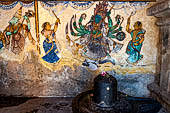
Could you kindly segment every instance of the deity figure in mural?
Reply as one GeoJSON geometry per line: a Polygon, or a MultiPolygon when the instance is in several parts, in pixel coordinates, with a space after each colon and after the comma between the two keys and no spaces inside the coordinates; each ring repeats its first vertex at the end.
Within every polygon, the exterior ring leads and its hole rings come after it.
{"type": "Polygon", "coordinates": [[[29,19],[30,17],[34,17],[34,15],[33,11],[29,10],[28,13],[27,11],[23,17],[22,22],[20,22],[20,21],[22,17],[22,7],[19,8],[13,17],[9,22],[9,25],[5,28],[4,33],[4,34],[6,41],[6,48],[13,52],[13,53],[18,54],[22,51],[23,51],[25,44],[25,39],[27,36],[29,40],[30,40],[34,45],[35,41],[32,36],[30,31],[31,27],[30,21],[29,19]],[[23,24],[26,19],[27,24],[28,25],[24,24],[23,24]]]}
{"type": "Polygon", "coordinates": [[[6,40],[5,39],[2,31],[0,31],[0,50],[5,46],[6,40]]]}
{"type": "Polygon", "coordinates": [[[142,28],[142,23],[139,21],[135,22],[134,27],[134,29],[130,29],[130,22],[131,16],[130,16],[127,21],[126,31],[129,33],[130,33],[132,39],[133,40],[129,41],[126,51],[126,53],[130,56],[127,58],[127,62],[130,63],[136,63],[143,58],[143,54],[142,56],[140,53],[143,43],[144,39],[144,35],[146,31],[142,28]]]}
{"type": "MultiPolygon", "coordinates": [[[[109,10],[107,9],[108,5],[106,1],[102,1],[104,2],[97,4],[95,9],[94,10],[94,16],[93,14],[89,22],[84,25],[82,24],[83,20],[85,20],[87,15],[84,12],[79,19],[78,25],[77,27],[76,19],[76,15],[73,15],[70,22],[70,27],[71,35],[74,37],[80,37],[76,39],[72,39],[73,41],[79,45],[81,45],[78,52],[82,51],[82,57],[83,55],[86,59],[82,65],[89,66],[84,64],[90,64],[90,62],[87,62],[93,60],[93,63],[94,61],[96,65],[95,66],[93,69],[97,69],[96,66],[97,68],[97,64],[102,64],[108,62],[115,64],[115,60],[112,58],[110,54],[113,52],[115,52],[119,51],[122,47],[124,45],[117,42],[114,40],[112,39],[118,39],[116,40],[123,41],[125,38],[125,34],[126,33],[122,32],[122,28],[121,25],[123,21],[123,17],[122,17],[119,15],[118,14],[115,18],[116,23],[117,24],[113,25],[113,21],[111,18],[111,11],[113,7],[109,10]],[[106,21],[107,18],[108,24],[106,21]],[[75,30],[76,32],[73,31],[75,30]]],[[[67,39],[70,38],[68,34],[68,25],[67,23],[66,30],[66,35],[67,39]]]]}
{"type": "Polygon", "coordinates": [[[43,30],[41,32],[44,37],[45,35],[45,39],[43,43],[43,47],[45,52],[45,56],[42,57],[43,60],[49,63],[55,63],[60,59],[58,55],[56,54],[58,54],[60,49],[60,45],[56,38],[56,36],[55,32],[57,31],[58,25],[59,23],[60,25],[60,20],[58,17],[55,23],[54,28],[55,29],[51,29],[51,24],[49,22],[45,22],[42,24],[42,28],[43,30]]]}

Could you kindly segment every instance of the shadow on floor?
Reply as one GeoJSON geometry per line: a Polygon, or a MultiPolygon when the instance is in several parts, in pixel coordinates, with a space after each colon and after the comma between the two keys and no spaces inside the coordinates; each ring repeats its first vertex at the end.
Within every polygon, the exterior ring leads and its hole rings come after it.
{"type": "Polygon", "coordinates": [[[2,97],[1,95],[0,100],[0,113],[72,113],[72,98],[57,98],[53,97],[45,98],[37,98],[19,97],[2,97]]]}
{"type": "MultiPolygon", "coordinates": [[[[36,98],[22,97],[12,97],[0,96],[0,113],[73,113],[72,110],[72,102],[73,98],[50,97],[46,98],[40,97],[42,98],[34,97],[36,98]]],[[[165,111],[161,109],[159,113],[167,113],[162,111],[165,111]]]]}

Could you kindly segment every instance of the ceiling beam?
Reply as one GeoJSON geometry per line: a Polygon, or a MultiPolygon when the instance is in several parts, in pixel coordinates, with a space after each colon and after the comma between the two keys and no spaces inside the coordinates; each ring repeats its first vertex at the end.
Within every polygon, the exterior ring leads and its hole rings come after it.
{"type": "MultiPolygon", "coordinates": [[[[108,0],[106,1],[111,1],[124,2],[130,2],[128,1],[135,2],[156,2],[156,0],[108,0]]],[[[104,1],[102,0],[37,0],[40,1],[104,1]]],[[[16,1],[16,0],[0,0],[0,3],[11,2],[9,3],[16,1]]],[[[33,1],[35,0],[18,0],[19,1],[28,2],[33,1]]]]}

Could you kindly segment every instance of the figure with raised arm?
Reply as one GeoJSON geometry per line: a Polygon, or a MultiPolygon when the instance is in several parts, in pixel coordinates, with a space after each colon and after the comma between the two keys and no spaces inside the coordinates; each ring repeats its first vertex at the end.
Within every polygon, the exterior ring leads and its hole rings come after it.
{"type": "Polygon", "coordinates": [[[136,63],[143,58],[143,54],[142,56],[140,53],[143,43],[144,39],[144,35],[146,31],[142,28],[142,22],[138,21],[134,23],[133,28],[134,26],[134,29],[130,29],[130,21],[131,17],[130,15],[127,21],[126,30],[126,31],[130,34],[132,39],[129,42],[127,47],[126,52],[129,56],[127,59],[127,62],[130,63],[136,63]]]}
{"type": "Polygon", "coordinates": [[[42,57],[42,59],[49,63],[55,63],[60,59],[58,55],[56,55],[60,52],[59,51],[60,46],[59,48],[59,42],[57,41],[55,32],[57,31],[58,25],[59,23],[60,25],[60,20],[61,19],[57,18],[54,26],[54,29],[51,29],[51,24],[48,22],[44,22],[42,26],[43,30],[41,32],[43,36],[44,34],[45,38],[45,39],[43,43],[43,47],[45,52],[45,56],[42,57]]]}

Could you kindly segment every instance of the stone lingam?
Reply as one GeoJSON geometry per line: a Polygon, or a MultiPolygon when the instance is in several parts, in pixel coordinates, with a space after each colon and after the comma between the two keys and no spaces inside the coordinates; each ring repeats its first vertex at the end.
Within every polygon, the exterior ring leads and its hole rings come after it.
{"type": "Polygon", "coordinates": [[[153,98],[148,98],[132,97],[119,91],[117,91],[117,82],[116,78],[106,72],[103,72],[97,76],[94,80],[94,89],[81,93],[74,98],[72,103],[72,107],[73,113],[156,113],[160,110],[161,106],[157,101],[152,99],[153,98]]]}
{"type": "Polygon", "coordinates": [[[111,76],[105,72],[102,72],[101,75],[97,76],[94,80],[94,93],[93,100],[98,106],[103,107],[113,107],[114,104],[117,99],[117,83],[116,79],[112,76],[111,76]]]}

